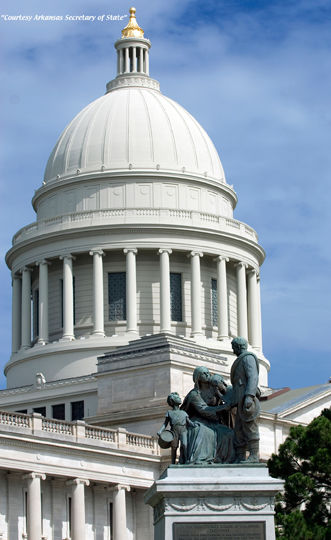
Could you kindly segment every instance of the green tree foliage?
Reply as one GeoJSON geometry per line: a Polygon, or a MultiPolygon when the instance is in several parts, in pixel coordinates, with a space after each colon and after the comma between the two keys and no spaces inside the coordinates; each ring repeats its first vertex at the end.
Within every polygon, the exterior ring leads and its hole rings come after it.
{"type": "Polygon", "coordinates": [[[300,426],[292,427],[289,435],[285,441],[279,448],[278,454],[273,454],[268,464],[271,476],[284,479],[284,492],[277,497],[276,508],[276,527],[277,537],[286,540],[331,540],[330,504],[331,488],[331,413],[330,409],[324,409],[320,416],[316,418],[306,427],[300,426]]]}

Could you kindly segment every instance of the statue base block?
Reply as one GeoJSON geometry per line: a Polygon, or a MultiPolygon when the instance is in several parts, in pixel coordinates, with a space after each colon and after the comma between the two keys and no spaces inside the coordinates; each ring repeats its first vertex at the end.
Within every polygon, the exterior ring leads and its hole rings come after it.
{"type": "Polygon", "coordinates": [[[213,539],[244,540],[275,540],[274,517],[274,496],[282,489],[284,481],[270,478],[266,464],[253,464],[175,465],[171,465],[145,494],[145,502],[154,508],[154,540],[209,540],[213,539]]]}

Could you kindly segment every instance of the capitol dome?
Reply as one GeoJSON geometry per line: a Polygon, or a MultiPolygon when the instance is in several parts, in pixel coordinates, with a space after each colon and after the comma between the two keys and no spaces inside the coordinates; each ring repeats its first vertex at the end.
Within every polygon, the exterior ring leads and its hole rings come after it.
{"type": "Polygon", "coordinates": [[[222,353],[222,376],[228,376],[233,354],[230,339],[237,334],[246,337],[259,356],[261,370],[260,385],[266,387],[269,365],[262,352],[261,320],[259,293],[259,269],[264,259],[264,252],[253,229],[232,216],[238,199],[232,187],[227,184],[218,154],[210,138],[196,120],[177,103],[160,93],[159,83],[149,75],[149,51],[151,44],[138,25],[132,7],[129,22],[115,44],[117,55],[117,76],[106,85],[106,94],[85,107],[63,131],[48,160],[43,183],[35,192],[32,200],[37,219],[16,232],[6,259],[13,276],[13,320],[12,355],[5,369],[8,387],[33,381],[36,373],[41,373],[49,381],[96,373],[98,355],[143,337],[161,333],[194,340],[222,353]]]}
{"type": "Polygon", "coordinates": [[[207,177],[225,183],[223,168],[216,150],[209,136],[194,118],[182,107],[174,101],[162,95],[159,90],[138,85],[145,81],[143,77],[130,77],[120,83],[137,86],[116,86],[105,95],[94,101],[81,111],[64,130],[56,144],[49,158],[44,177],[45,183],[68,178],[77,174],[94,174],[121,170],[138,169],[153,171],[170,171],[207,177]]]}

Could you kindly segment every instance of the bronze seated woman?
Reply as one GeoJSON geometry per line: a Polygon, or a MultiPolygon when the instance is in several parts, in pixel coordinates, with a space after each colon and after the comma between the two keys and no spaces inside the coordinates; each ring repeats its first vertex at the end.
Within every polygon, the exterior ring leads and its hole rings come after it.
{"type": "Polygon", "coordinates": [[[231,424],[231,419],[227,411],[229,408],[226,402],[226,385],[221,376],[217,375],[212,377],[207,367],[196,367],[193,374],[194,388],[189,392],[185,398],[181,408],[186,411],[190,419],[197,426],[188,428],[187,441],[187,464],[230,463],[234,461],[234,448],[233,443],[234,437],[234,433],[230,426],[231,424]]]}

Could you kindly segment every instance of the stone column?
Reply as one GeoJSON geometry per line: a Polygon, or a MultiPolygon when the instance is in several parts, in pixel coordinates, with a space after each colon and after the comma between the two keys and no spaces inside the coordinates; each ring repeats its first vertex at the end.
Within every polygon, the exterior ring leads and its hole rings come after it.
{"type": "Polygon", "coordinates": [[[93,257],[93,331],[93,335],[96,336],[104,337],[104,300],[103,277],[103,262],[102,258],[105,253],[101,250],[93,250],[88,253],[93,257]]]}
{"type": "Polygon", "coordinates": [[[74,340],[74,318],[73,279],[73,275],[72,262],[74,258],[70,253],[59,258],[63,260],[63,339],[68,340],[74,340]]]}
{"type": "Polygon", "coordinates": [[[124,72],[127,73],[130,71],[129,67],[130,67],[129,50],[129,49],[127,46],[124,50],[124,72]]]}
{"type": "Polygon", "coordinates": [[[41,490],[40,481],[46,479],[46,475],[44,474],[32,472],[25,475],[23,477],[27,482],[27,530],[28,540],[41,540],[42,529],[41,522],[42,517],[41,512],[41,490]]]}
{"type": "Polygon", "coordinates": [[[12,277],[12,354],[18,351],[21,345],[21,322],[22,292],[22,284],[20,276],[13,274],[12,277]]]}
{"type": "Polygon", "coordinates": [[[171,332],[171,317],[170,294],[170,271],[169,256],[173,251],[170,249],[159,249],[160,261],[160,332],[171,332]]]}
{"type": "Polygon", "coordinates": [[[22,294],[21,317],[21,347],[24,349],[31,347],[31,269],[25,266],[22,271],[22,294]]]}
{"type": "Polygon", "coordinates": [[[257,273],[255,269],[250,269],[247,274],[247,281],[248,303],[248,319],[249,337],[249,341],[252,347],[259,350],[259,317],[258,300],[257,277],[257,273]]]}
{"type": "Polygon", "coordinates": [[[46,344],[49,340],[48,319],[48,265],[49,263],[45,260],[40,261],[42,262],[37,263],[39,266],[39,304],[38,308],[39,312],[39,332],[38,343],[42,344],[46,344]]]}
{"type": "Polygon", "coordinates": [[[149,52],[146,48],[145,55],[145,71],[148,76],[149,74],[149,52]]]}
{"type": "Polygon", "coordinates": [[[126,511],[126,491],[130,491],[130,486],[116,485],[113,490],[113,528],[114,540],[127,540],[127,534],[126,511]]]}
{"type": "Polygon", "coordinates": [[[246,266],[243,262],[239,262],[236,266],[237,284],[237,309],[238,331],[238,335],[248,340],[247,312],[247,303],[246,280],[246,266]]]}
{"type": "Polygon", "coordinates": [[[201,314],[201,285],[200,262],[200,258],[204,255],[201,253],[192,251],[190,254],[191,260],[191,321],[191,337],[202,335],[201,314]]]}
{"type": "Polygon", "coordinates": [[[71,540],[85,540],[85,486],[89,486],[89,480],[77,478],[66,483],[72,487],[71,510],[71,540]]]}
{"type": "Polygon", "coordinates": [[[132,71],[135,72],[137,71],[137,62],[136,47],[133,47],[132,50],[132,71]]]}
{"type": "Polygon", "coordinates": [[[136,259],[137,249],[131,248],[123,250],[126,255],[126,302],[127,324],[127,332],[137,333],[137,312],[136,289],[136,259]]]}
{"type": "Polygon", "coordinates": [[[226,263],[230,260],[220,255],[217,259],[217,299],[218,303],[217,307],[218,311],[218,340],[223,340],[228,338],[228,299],[227,282],[226,263]]]}
{"type": "Polygon", "coordinates": [[[258,319],[259,339],[259,349],[262,353],[263,348],[262,329],[262,325],[261,306],[261,299],[260,280],[260,276],[258,273],[257,278],[257,287],[258,307],[258,319]]]}
{"type": "Polygon", "coordinates": [[[143,66],[143,49],[141,46],[139,49],[139,59],[138,68],[139,72],[143,72],[144,71],[143,66]]]}

